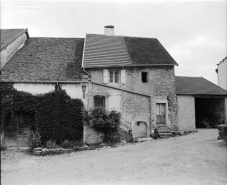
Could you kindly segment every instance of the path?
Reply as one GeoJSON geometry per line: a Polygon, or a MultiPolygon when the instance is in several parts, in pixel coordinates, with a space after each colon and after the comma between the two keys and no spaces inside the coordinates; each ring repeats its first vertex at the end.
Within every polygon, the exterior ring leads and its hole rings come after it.
{"type": "Polygon", "coordinates": [[[227,184],[227,149],[226,142],[222,140],[217,140],[218,133],[216,129],[199,130],[199,132],[190,134],[185,136],[171,138],[167,139],[155,140],[148,142],[133,144],[129,144],[115,148],[104,148],[93,150],[53,156],[38,157],[28,155],[22,152],[8,151],[2,152],[2,185],[59,185],[92,184],[103,184],[107,185],[111,184],[118,185],[128,184],[133,185],[141,184],[168,185],[187,185],[191,184],[198,185],[221,185],[227,184]]]}

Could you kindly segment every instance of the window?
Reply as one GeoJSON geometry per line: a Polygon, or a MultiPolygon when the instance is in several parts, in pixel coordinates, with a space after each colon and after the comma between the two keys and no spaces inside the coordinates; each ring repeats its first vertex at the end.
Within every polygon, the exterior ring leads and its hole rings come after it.
{"type": "Polygon", "coordinates": [[[118,70],[114,70],[116,71],[110,71],[109,74],[110,80],[109,78],[110,83],[119,83],[119,76],[120,74],[118,70]]]}
{"type": "Polygon", "coordinates": [[[105,97],[103,96],[94,96],[94,107],[96,107],[100,106],[105,107],[105,97]]]}
{"type": "Polygon", "coordinates": [[[142,83],[148,83],[148,72],[142,72],[142,76],[141,74],[142,78],[142,83]]]}

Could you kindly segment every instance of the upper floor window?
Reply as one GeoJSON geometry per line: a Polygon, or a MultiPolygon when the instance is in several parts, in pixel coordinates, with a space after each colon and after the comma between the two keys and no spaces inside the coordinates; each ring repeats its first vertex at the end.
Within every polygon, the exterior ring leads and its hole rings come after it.
{"type": "Polygon", "coordinates": [[[141,75],[142,79],[142,83],[148,83],[148,72],[142,72],[141,75]]]}
{"type": "Polygon", "coordinates": [[[110,70],[109,73],[109,82],[112,83],[119,83],[120,75],[120,74],[119,70],[110,70]]]}

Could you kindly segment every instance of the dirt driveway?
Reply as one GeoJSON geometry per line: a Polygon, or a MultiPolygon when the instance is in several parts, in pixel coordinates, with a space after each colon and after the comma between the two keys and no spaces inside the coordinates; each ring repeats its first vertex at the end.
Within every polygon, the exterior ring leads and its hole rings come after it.
{"type": "Polygon", "coordinates": [[[112,184],[116,185],[120,184],[128,184],[132,185],[136,184],[148,184],[155,185],[160,184],[187,185],[191,184],[202,185],[227,185],[227,149],[226,142],[222,140],[217,140],[218,133],[216,129],[210,129],[208,130],[200,130],[196,133],[194,133],[184,136],[166,139],[154,140],[151,142],[146,142],[121,146],[114,148],[103,148],[99,149],[52,156],[39,157],[29,155],[24,152],[6,151],[1,153],[1,162],[2,171],[1,175],[2,185],[59,185],[92,184],[103,184],[107,185],[112,184]]]}

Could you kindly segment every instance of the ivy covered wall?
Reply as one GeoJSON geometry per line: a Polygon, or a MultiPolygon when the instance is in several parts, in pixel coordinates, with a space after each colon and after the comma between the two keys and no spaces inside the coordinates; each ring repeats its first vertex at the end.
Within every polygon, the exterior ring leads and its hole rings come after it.
{"type": "Polygon", "coordinates": [[[82,139],[83,133],[82,115],[82,111],[84,106],[82,101],[79,99],[71,99],[69,95],[65,91],[58,87],[56,87],[54,91],[44,94],[35,95],[14,89],[12,83],[0,83],[1,107],[0,111],[1,121],[1,131],[4,130],[7,121],[14,114],[18,112],[29,113],[24,116],[29,115],[34,115],[34,119],[28,117],[28,119],[24,118],[24,120],[29,122],[31,130],[40,134],[41,138],[41,143],[43,144],[50,139],[54,140],[59,144],[65,140],[75,140],[82,139]]]}

